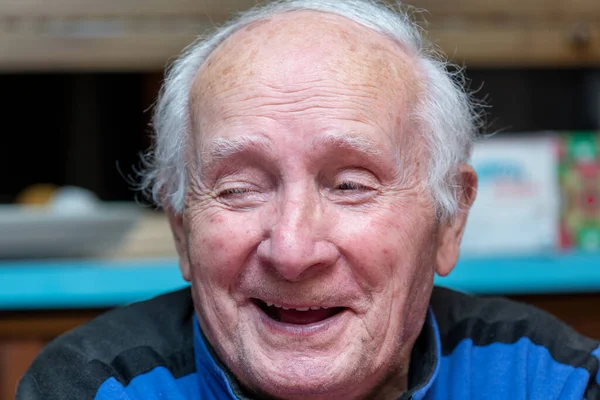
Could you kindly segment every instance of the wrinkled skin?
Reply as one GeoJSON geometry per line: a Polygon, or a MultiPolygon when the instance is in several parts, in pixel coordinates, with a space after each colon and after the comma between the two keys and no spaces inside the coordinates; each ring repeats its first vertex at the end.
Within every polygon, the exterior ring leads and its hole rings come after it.
{"type": "Polygon", "coordinates": [[[390,40],[341,17],[301,11],[256,23],[226,39],[199,71],[191,94],[193,131],[188,150],[189,185],[184,214],[169,213],[184,278],[190,281],[200,325],[221,359],[247,389],[263,396],[310,399],[395,398],[406,389],[410,351],[424,323],[435,271],[445,276],[454,266],[469,204],[473,201],[476,178],[470,166],[460,166],[463,210],[453,221],[436,221],[432,200],[425,183],[427,152],[410,125],[408,114],[420,91],[416,63],[390,40]],[[279,331],[268,324],[253,298],[280,304],[347,307],[335,323],[310,334],[279,331]]]}

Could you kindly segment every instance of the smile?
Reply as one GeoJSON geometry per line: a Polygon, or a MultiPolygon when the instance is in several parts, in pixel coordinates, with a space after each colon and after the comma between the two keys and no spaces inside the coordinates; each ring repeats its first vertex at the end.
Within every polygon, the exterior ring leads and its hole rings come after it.
{"type": "Polygon", "coordinates": [[[275,303],[266,302],[258,299],[253,299],[253,303],[261,310],[263,314],[273,321],[282,324],[286,324],[308,327],[315,324],[319,325],[343,312],[347,308],[343,307],[309,306],[291,307],[282,305],[275,303]]]}

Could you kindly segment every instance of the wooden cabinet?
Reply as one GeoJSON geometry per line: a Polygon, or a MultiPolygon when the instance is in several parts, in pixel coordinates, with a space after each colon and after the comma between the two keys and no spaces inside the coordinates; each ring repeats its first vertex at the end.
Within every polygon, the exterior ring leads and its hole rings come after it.
{"type": "MultiPolygon", "coordinates": [[[[78,0],[10,0],[0,2],[0,71],[29,70],[108,70],[161,71],[167,63],[198,35],[226,19],[232,12],[243,10],[255,4],[255,0],[173,0],[168,2],[157,0],[108,0],[97,2],[78,0]]],[[[596,0],[455,0],[407,0],[416,9],[427,9],[423,13],[415,12],[418,20],[426,19],[430,38],[456,63],[471,66],[600,66],[600,2],[596,0]]]]}
{"type": "Polygon", "coordinates": [[[462,0],[452,1],[430,0],[408,0],[410,4],[429,10],[425,15],[430,22],[431,39],[451,58],[462,64],[489,67],[514,66],[559,67],[572,66],[600,66],[600,3],[596,0],[462,0]]]}

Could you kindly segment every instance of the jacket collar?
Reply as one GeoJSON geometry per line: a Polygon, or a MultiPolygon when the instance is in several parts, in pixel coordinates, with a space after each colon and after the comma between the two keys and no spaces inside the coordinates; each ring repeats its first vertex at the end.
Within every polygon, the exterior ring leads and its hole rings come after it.
{"type": "Polygon", "coordinates": [[[436,378],[440,367],[441,355],[441,341],[438,326],[433,312],[431,308],[428,311],[425,323],[421,332],[412,350],[409,371],[409,390],[400,397],[401,400],[423,400],[436,378]]]}

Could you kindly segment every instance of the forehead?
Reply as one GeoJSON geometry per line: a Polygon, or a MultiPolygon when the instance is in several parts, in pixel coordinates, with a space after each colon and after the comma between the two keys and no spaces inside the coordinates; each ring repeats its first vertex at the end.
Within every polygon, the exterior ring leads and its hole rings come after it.
{"type": "Polygon", "coordinates": [[[256,22],[235,33],[223,42],[211,55],[196,76],[191,95],[194,99],[204,93],[208,98],[214,92],[262,78],[271,73],[271,78],[300,71],[304,74],[323,75],[327,72],[340,78],[349,78],[351,82],[376,86],[382,89],[395,89],[406,93],[415,93],[417,88],[416,70],[413,58],[408,56],[398,45],[386,37],[341,16],[307,11],[303,12],[292,12],[256,22]]]}
{"type": "Polygon", "coordinates": [[[371,116],[376,120],[387,119],[397,121],[414,100],[418,91],[418,81],[413,57],[408,56],[399,45],[386,37],[343,17],[315,12],[303,11],[287,13],[253,23],[229,37],[214,51],[197,74],[190,95],[193,120],[200,114],[203,121],[220,114],[229,107],[252,98],[259,92],[264,95],[264,88],[272,90],[272,95],[283,97],[302,92],[309,95],[330,90],[339,95],[337,99],[354,97],[362,108],[380,114],[371,116]]]}

